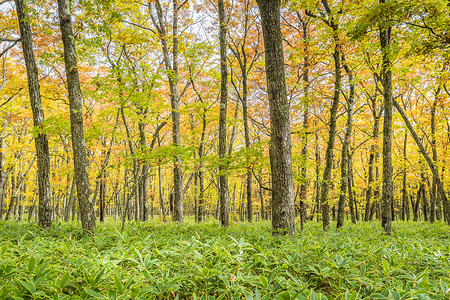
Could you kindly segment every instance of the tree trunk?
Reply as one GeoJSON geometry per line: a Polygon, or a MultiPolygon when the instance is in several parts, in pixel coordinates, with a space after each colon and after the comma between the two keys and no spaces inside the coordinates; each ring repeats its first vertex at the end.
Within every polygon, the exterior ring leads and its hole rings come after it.
{"type": "Polygon", "coordinates": [[[5,146],[4,137],[0,135],[0,220],[2,220],[3,216],[3,210],[4,198],[5,190],[7,179],[7,171],[5,171],[5,146]]]}
{"type": "Polygon", "coordinates": [[[339,39],[337,35],[338,27],[333,22],[333,32],[335,45],[335,49],[333,54],[335,71],[334,93],[331,110],[330,111],[329,134],[325,159],[325,168],[323,174],[323,180],[321,186],[321,194],[320,199],[322,207],[322,214],[323,230],[328,230],[330,222],[329,215],[329,204],[328,197],[330,186],[331,177],[333,162],[333,156],[336,132],[337,110],[338,110],[341,87],[341,53],[339,39]]]}
{"type": "Polygon", "coordinates": [[[48,142],[46,134],[42,132],[44,119],[44,112],[41,100],[38,72],[33,48],[32,33],[26,6],[23,0],[15,0],[19,23],[23,53],[26,65],[29,93],[31,105],[33,113],[33,118],[34,128],[38,130],[35,139],[35,145],[37,158],[39,205],[39,225],[44,228],[50,228],[52,223],[52,214],[50,198],[51,198],[50,175],[50,162],[48,142]]]}
{"type": "MultiPolygon", "coordinates": [[[[392,113],[393,109],[392,82],[391,61],[390,45],[391,43],[391,27],[388,25],[382,25],[379,30],[380,40],[380,44],[382,55],[382,65],[381,80],[383,88],[384,106],[383,142],[383,177],[382,200],[381,199],[382,209],[381,223],[386,235],[391,235],[392,231],[392,215],[391,208],[393,200],[392,163],[392,113]]],[[[379,0],[380,3],[385,3],[386,0],[379,0]]],[[[386,10],[384,13],[388,13],[386,10]]]]}
{"type": "Polygon", "coordinates": [[[270,157],[272,176],[272,199],[271,203],[272,213],[272,227],[274,235],[284,234],[295,235],[295,229],[294,195],[292,165],[290,126],[290,106],[287,97],[282,40],[282,35],[280,21],[280,12],[281,0],[257,0],[262,20],[262,24],[265,48],[265,62],[267,86],[270,110],[271,138],[269,155],[270,157]]]}
{"type": "MultiPolygon", "coordinates": [[[[346,131],[342,147],[341,162],[341,180],[340,193],[338,205],[337,228],[343,227],[344,223],[345,205],[348,186],[350,185],[348,173],[349,173],[349,155],[350,141],[352,132],[353,120],[353,108],[355,100],[355,86],[353,80],[353,76],[351,70],[345,62],[344,57],[342,53],[342,59],[343,65],[348,77],[350,89],[349,96],[347,100],[347,116],[346,131]]],[[[353,212],[352,214],[352,221],[353,219],[353,212]]]]}
{"type": "MultiPolygon", "coordinates": [[[[140,217],[141,221],[148,221],[148,210],[149,212],[148,202],[149,177],[148,171],[150,166],[145,160],[142,164],[142,170],[140,182],[140,190],[141,188],[140,195],[141,199],[140,203],[142,208],[140,209],[141,213],[140,217]]],[[[145,153],[147,150],[147,145],[145,133],[145,123],[139,121],[139,129],[140,137],[141,151],[145,153]]],[[[145,118],[145,113],[144,116],[145,118]]]]}
{"type": "MultiPolygon", "coordinates": [[[[368,221],[371,220],[371,215],[372,215],[371,211],[373,210],[372,205],[372,201],[374,193],[373,194],[374,186],[373,188],[374,180],[374,164],[378,146],[376,145],[371,145],[370,155],[369,155],[368,178],[368,187],[366,193],[366,199],[365,214],[364,221],[368,221]]],[[[375,110],[374,117],[374,123],[372,133],[372,137],[377,140],[379,128],[379,119],[377,116],[375,110]]],[[[375,98],[372,102],[373,107],[376,103],[375,98]]]]}
{"type": "Polygon", "coordinates": [[[70,220],[70,213],[75,214],[75,211],[71,208],[73,208],[74,198],[75,190],[76,186],[75,184],[75,180],[72,180],[70,191],[70,194],[68,195],[65,207],[64,216],[64,220],[65,222],[69,222],[70,220]]]}
{"type": "MultiPolygon", "coordinates": [[[[436,92],[434,100],[432,104],[431,111],[431,138],[432,158],[435,165],[438,159],[437,155],[436,138],[436,112],[439,93],[440,93],[440,86],[436,92]]],[[[430,223],[434,223],[436,219],[437,188],[436,180],[433,175],[432,186],[430,190],[430,223]]],[[[438,216],[438,220],[440,220],[440,216],[438,216]]]]}
{"type": "Polygon", "coordinates": [[[408,129],[420,151],[427,163],[432,172],[433,176],[436,181],[438,191],[443,202],[446,220],[450,226],[450,206],[448,202],[446,193],[442,182],[440,179],[438,170],[433,161],[429,156],[427,152],[416,133],[403,110],[396,100],[393,100],[393,104],[402,117],[408,129]]]}
{"type": "MultiPolygon", "coordinates": [[[[317,208],[317,212],[321,211],[320,194],[320,161],[321,163],[319,147],[318,135],[318,131],[316,131],[315,136],[315,162],[316,160],[315,173],[316,177],[315,182],[316,189],[315,194],[315,201],[317,208]]],[[[317,221],[319,221],[319,213],[317,213],[317,221]]]]}
{"type": "Polygon", "coordinates": [[[9,202],[7,213],[6,211],[5,221],[8,221],[13,210],[15,205],[16,197],[15,188],[16,190],[16,177],[14,173],[11,176],[11,181],[10,204],[9,202]]]}
{"type": "Polygon", "coordinates": [[[219,0],[218,3],[220,29],[219,33],[220,47],[220,63],[221,75],[220,98],[219,132],[219,156],[220,160],[219,171],[219,194],[220,212],[219,217],[222,225],[226,227],[229,226],[229,209],[228,188],[227,163],[227,146],[226,148],[227,136],[226,132],[228,91],[227,87],[228,83],[227,56],[227,41],[226,37],[227,31],[227,24],[223,0],[219,0]]]}
{"type": "Polygon", "coordinates": [[[349,200],[349,204],[351,215],[351,219],[352,223],[356,224],[356,221],[359,220],[358,209],[358,205],[357,207],[356,203],[353,190],[354,183],[353,182],[353,164],[352,160],[353,158],[353,154],[349,154],[348,161],[348,170],[347,174],[348,180],[348,188],[349,200]]]}
{"type": "Polygon", "coordinates": [[[402,206],[401,217],[403,222],[407,218],[409,221],[409,214],[407,217],[407,205],[409,209],[409,205],[408,204],[407,183],[406,179],[407,175],[406,165],[407,159],[407,134],[405,131],[403,150],[403,165],[404,163],[403,170],[402,191],[402,206]]]}
{"type": "Polygon", "coordinates": [[[423,173],[421,173],[421,178],[423,187],[422,192],[422,202],[423,204],[422,209],[424,217],[424,221],[427,222],[429,221],[429,214],[428,201],[427,194],[425,186],[426,182],[425,174],[423,173]]]}
{"type": "MultiPolygon", "coordinates": [[[[300,203],[301,229],[302,231],[307,217],[306,211],[307,191],[308,180],[307,182],[307,166],[308,148],[309,126],[309,111],[310,107],[309,102],[310,102],[309,93],[310,82],[309,75],[310,60],[308,43],[309,43],[308,23],[307,19],[301,22],[303,35],[302,37],[304,45],[304,51],[305,55],[304,60],[304,68],[302,80],[303,80],[304,105],[303,128],[303,142],[301,154],[302,160],[302,164],[300,173],[302,179],[300,189],[300,203]]],[[[299,19],[300,17],[299,13],[298,15],[299,19]]]]}
{"type": "Polygon", "coordinates": [[[94,204],[91,198],[86,147],[84,137],[83,114],[82,94],[81,93],[75,46],[75,38],[73,33],[71,17],[68,0],[58,0],[58,8],[61,32],[64,48],[64,57],[69,97],[72,144],[74,160],[73,159],[79,205],[79,209],[81,216],[82,227],[84,231],[90,233],[94,230],[96,221],[95,219],[94,204]]]}

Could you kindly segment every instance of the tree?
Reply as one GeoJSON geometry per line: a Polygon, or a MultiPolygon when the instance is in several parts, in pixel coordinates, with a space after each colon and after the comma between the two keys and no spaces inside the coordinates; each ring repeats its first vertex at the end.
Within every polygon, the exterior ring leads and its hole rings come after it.
{"type": "MultiPolygon", "coordinates": [[[[333,59],[334,61],[334,90],[330,112],[329,125],[329,133],[325,158],[325,168],[323,174],[323,178],[321,186],[320,199],[322,206],[322,213],[323,229],[328,230],[330,221],[329,218],[329,203],[328,198],[330,187],[331,176],[333,164],[333,159],[335,143],[337,123],[337,115],[341,90],[341,83],[342,79],[341,70],[341,55],[342,47],[339,35],[339,16],[337,16],[332,12],[327,0],[321,0],[325,11],[322,15],[326,14],[327,18],[322,17],[322,21],[332,30],[332,34],[334,45],[333,59]]],[[[308,12],[307,13],[313,17],[318,17],[308,12]]]]}
{"type": "Polygon", "coordinates": [[[267,89],[270,109],[270,122],[271,126],[270,135],[270,148],[269,152],[270,158],[272,177],[272,227],[274,235],[284,234],[295,235],[294,195],[292,165],[291,141],[290,130],[290,106],[287,97],[281,27],[280,20],[281,0],[257,0],[261,16],[264,40],[265,53],[267,89]]]}
{"type": "MultiPolygon", "coordinates": [[[[392,231],[392,213],[391,208],[393,200],[392,163],[392,117],[393,106],[392,83],[391,58],[391,35],[392,29],[387,20],[383,20],[379,27],[379,35],[382,58],[381,82],[383,87],[384,109],[383,136],[383,177],[382,198],[381,202],[382,208],[382,217],[381,224],[387,235],[391,235],[392,231]]],[[[387,18],[388,13],[389,13],[387,9],[382,9],[383,14],[382,18],[387,18]]],[[[378,0],[381,5],[385,4],[387,0],[378,0]]]]}
{"type": "MultiPolygon", "coordinates": [[[[164,19],[164,15],[161,5],[160,0],[155,0],[155,7],[157,15],[157,20],[151,13],[152,22],[158,32],[162,47],[164,63],[167,73],[170,89],[170,96],[172,111],[172,131],[173,145],[178,148],[181,147],[180,110],[180,99],[182,95],[178,94],[179,72],[179,45],[178,26],[179,12],[182,7],[187,1],[179,4],[177,0],[172,1],[173,14],[172,27],[172,53],[170,53],[168,42],[167,25],[164,19]]],[[[174,176],[174,186],[173,221],[179,222],[183,222],[183,171],[181,158],[175,155],[173,172],[174,176]]]]}
{"type": "MultiPolygon", "coordinates": [[[[350,200],[351,189],[349,190],[348,188],[351,184],[348,174],[350,173],[350,169],[351,163],[348,162],[350,157],[349,152],[351,136],[352,132],[353,120],[353,109],[355,102],[355,86],[352,71],[346,62],[343,54],[341,54],[342,58],[342,63],[345,70],[347,74],[349,82],[349,95],[346,99],[347,105],[347,116],[346,129],[344,139],[342,144],[341,163],[341,179],[340,192],[338,204],[337,224],[336,227],[339,228],[344,225],[344,215],[345,211],[346,195],[347,191],[349,191],[349,198],[350,200]]],[[[355,214],[354,216],[352,202],[350,202],[350,207],[352,211],[352,222],[356,224],[355,214]]]]}
{"type": "Polygon", "coordinates": [[[75,47],[75,38],[73,32],[72,23],[69,5],[69,0],[58,0],[58,10],[62,40],[64,47],[64,58],[67,81],[67,87],[69,96],[70,116],[74,171],[82,225],[84,231],[90,233],[94,230],[96,223],[94,209],[94,204],[91,195],[88,170],[88,165],[85,141],[84,136],[83,111],[83,103],[80,85],[79,74],[77,64],[77,57],[75,47]]]}
{"type": "Polygon", "coordinates": [[[229,226],[229,210],[228,187],[228,180],[226,172],[227,170],[227,148],[226,144],[227,138],[226,125],[227,119],[228,81],[227,58],[227,24],[223,0],[218,0],[218,6],[220,27],[219,31],[220,53],[220,66],[221,74],[220,97],[219,131],[219,156],[220,160],[219,173],[219,191],[220,213],[220,220],[223,226],[229,226]]]}
{"type": "Polygon", "coordinates": [[[16,0],[16,9],[19,22],[21,37],[22,48],[26,66],[30,100],[33,113],[33,118],[35,134],[35,145],[36,151],[38,175],[37,173],[39,200],[39,225],[44,228],[50,228],[52,223],[51,193],[50,178],[50,164],[49,149],[47,135],[43,132],[44,112],[41,99],[38,70],[34,54],[32,36],[32,30],[29,21],[29,17],[27,12],[27,8],[23,0],[16,0]]]}

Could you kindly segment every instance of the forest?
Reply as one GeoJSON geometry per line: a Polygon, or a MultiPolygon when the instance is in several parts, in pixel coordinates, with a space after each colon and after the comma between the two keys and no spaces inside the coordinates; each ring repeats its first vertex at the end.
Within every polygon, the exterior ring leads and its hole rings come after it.
{"type": "Polygon", "coordinates": [[[450,171],[446,164],[450,159],[450,86],[450,0],[56,0],[0,0],[0,299],[440,299],[450,298],[450,171]]]}

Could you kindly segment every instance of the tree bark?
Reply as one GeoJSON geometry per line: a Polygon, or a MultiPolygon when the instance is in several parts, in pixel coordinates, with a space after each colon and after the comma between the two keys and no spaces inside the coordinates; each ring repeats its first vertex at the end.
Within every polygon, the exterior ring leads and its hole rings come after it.
{"type": "MultiPolygon", "coordinates": [[[[382,200],[381,199],[382,209],[381,223],[386,235],[391,235],[392,231],[392,213],[391,208],[393,200],[392,162],[392,113],[393,109],[392,82],[392,77],[390,53],[391,37],[391,27],[388,25],[382,25],[379,30],[380,45],[382,54],[382,65],[381,80],[383,88],[384,106],[383,140],[383,177],[382,200]]],[[[385,3],[386,0],[379,0],[380,3],[385,3]]],[[[384,13],[388,13],[386,10],[384,13]]]]}
{"type": "Polygon", "coordinates": [[[403,171],[402,188],[402,213],[401,213],[403,222],[406,218],[409,222],[410,215],[409,217],[409,205],[407,187],[407,172],[406,168],[407,152],[407,134],[406,132],[404,137],[403,154],[403,159],[404,167],[403,171]]]}
{"type": "Polygon", "coordinates": [[[69,95],[70,117],[74,168],[78,199],[81,216],[82,227],[85,232],[90,233],[94,230],[96,221],[95,216],[93,199],[91,197],[88,169],[88,165],[85,141],[84,136],[83,113],[83,104],[77,65],[77,60],[75,46],[75,38],[73,32],[71,17],[68,0],[58,0],[58,9],[62,39],[64,46],[64,57],[67,80],[67,86],[69,95]]]}
{"type": "Polygon", "coordinates": [[[355,200],[353,188],[354,184],[353,175],[353,154],[349,154],[348,157],[348,170],[347,174],[348,180],[348,190],[349,204],[351,215],[351,219],[352,223],[356,224],[356,221],[359,220],[358,207],[355,200]]]}
{"type": "Polygon", "coordinates": [[[331,110],[330,111],[329,134],[325,159],[325,168],[323,174],[323,180],[321,186],[321,193],[320,200],[322,207],[322,214],[323,230],[328,230],[330,222],[329,215],[329,208],[328,197],[330,186],[331,176],[333,164],[335,139],[336,133],[336,128],[337,114],[341,89],[341,60],[340,45],[338,37],[338,27],[333,21],[333,32],[335,45],[335,49],[333,54],[334,60],[335,73],[334,92],[331,110]]]}
{"type": "MultiPolygon", "coordinates": [[[[435,98],[432,104],[431,111],[431,140],[432,158],[435,165],[438,159],[437,155],[436,138],[436,112],[439,93],[441,88],[439,87],[435,94],[435,98]]],[[[436,210],[437,198],[437,187],[436,180],[433,175],[432,186],[430,190],[430,223],[434,223],[436,219],[440,220],[441,218],[440,214],[436,210]]]]}
{"type": "MultiPolygon", "coordinates": [[[[141,221],[148,221],[148,210],[149,212],[148,202],[149,177],[148,171],[150,167],[148,163],[145,160],[142,164],[142,170],[140,182],[140,190],[141,188],[140,195],[141,199],[140,203],[142,208],[140,209],[141,213],[140,217],[141,221]]],[[[141,151],[145,153],[148,148],[146,140],[145,131],[145,123],[141,121],[138,125],[139,128],[140,138],[141,151]]],[[[145,118],[145,112],[144,115],[145,118]]]]}
{"type": "MultiPolygon", "coordinates": [[[[304,45],[304,51],[305,55],[304,60],[304,68],[302,80],[303,80],[304,108],[303,113],[304,113],[303,120],[303,142],[301,154],[302,160],[302,164],[300,173],[302,179],[300,187],[300,204],[301,230],[303,230],[304,224],[307,219],[306,209],[307,193],[308,179],[307,181],[307,166],[308,148],[309,126],[309,116],[310,102],[309,91],[310,85],[309,70],[310,64],[309,49],[308,45],[309,41],[308,25],[309,23],[305,17],[305,20],[301,20],[302,31],[303,35],[302,37],[304,45]]],[[[299,19],[301,15],[297,14],[299,19]]]]}
{"type": "Polygon", "coordinates": [[[223,0],[219,0],[218,4],[220,28],[219,32],[220,50],[220,66],[221,74],[220,97],[219,133],[219,157],[220,161],[219,170],[219,191],[220,213],[219,217],[222,225],[226,227],[229,226],[229,205],[228,188],[227,163],[227,149],[226,145],[227,139],[226,129],[227,123],[228,78],[227,61],[227,40],[226,36],[227,32],[227,24],[223,0]]]}
{"type": "MultiPolygon", "coordinates": [[[[355,86],[353,80],[353,75],[350,69],[346,63],[342,53],[342,59],[343,65],[348,77],[349,83],[349,95],[347,101],[347,114],[346,131],[342,147],[341,160],[341,177],[340,194],[338,204],[337,228],[341,228],[344,224],[345,204],[347,191],[350,184],[349,180],[349,155],[350,141],[352,132],[353,120],[353,108],[355,100],[355,86]]],[[[352,221],[354,217],[352,213],[352,221]]]]}
{"type": "Polygon", "coordinates": [[[50,228],[52,223],[51,195],[50,178],[50,164],[49,149],[47,135],[42,132],[44,119],[44,112],[41,100],[38,70],[34,54],[32,36],[32,30],[29,21],[29,17],[26,11],[27,9],[23,0],[16,0],[16,9],[18,17],[21,37],[22,48],[26,66],[29,92],[31,106],[33,113],[34,130],[36,130],[35,134],[35,145],[37,158],[39,206],[39,225],[44,228],[50,228]]]}
{"type": "Polygon", "coordinates": [[[284,58],[282,42],[282,35],[280,21],[280,12],[281,0],[257,0],[262,20],[262,24],[265,48],[265,62],[267,86],[270,110],[271,136],[270,149],[269,153],[271,165],[272,177],[272,200],[271,204],[272,212],[272,227],[274,235],[284,234],[295,235],[295,229],[294,194],[293,181],[290,124],[290,106],[287,96],[284,66],[284,58]]]}

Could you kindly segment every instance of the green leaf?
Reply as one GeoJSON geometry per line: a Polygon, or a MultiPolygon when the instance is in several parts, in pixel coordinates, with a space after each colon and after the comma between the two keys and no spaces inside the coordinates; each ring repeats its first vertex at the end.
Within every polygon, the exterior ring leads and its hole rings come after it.
{"type": "Polygon", "coordinates": [[[313,289],[311,289],[310,296],[310,300],[318,300],[318,296],[317,295],[313,289]]]}
{"type": "Polygon", "coordinates": [[[389,276],[389,263],[384,259],[382,259],[382,263],[384,275],[387,276],[385,277],[389,276]]]}
{"type": "Polygon", "coordinates": [[[120,294],[124,293],[123,292],[123,286],[121,281],[116,272],[114,270],[114,278],[115,286],[119,293],[120,294]]]}
{"type": "Polygon", "coordinates": [[[279,293],[277,296],[278,299],[283,300],[290,300],[292,299],[290,293],[288,291],[284,291],[284,292],[279,293]]]}
{"type": "Polygon", "coordinates": [[[36,263],[36,259],[32,256],[31,256],[28,263],[28,270],[30,273],[34,271],[35,269],[36,263]]]}
{"type": "Polygon", "coordinates": [[[99,293],[89,289],[85,288],[84,291],[88,294],[96,298],[97,299],[107,299],[106,297],[100,294],[99,293]]]}
{"type": "Polygon", "coordinates": [[[63,276],[59,282],[59,284],[58,285],[61,290],[66,286],[66,284],[70,277],[70,273],[68,272],[66,272],[63,276]]]}
{"type": "Polygon", "coordinates": [[[448,294],[449,290],[448,286],[441,278],[440,282],[440,286],[442,291],[445,297],[448,294]]]}
{"type": "Polygon", "coordinates": [[[267,289],[268,285],[268,282],[266,278],[261,274],[259,276],[259,280],[262,286],[267,289]]]}
{"type": "Polygon", "coordinates": [[[4,243],[2,247],[1,248],[1,254],[3,255],[7,252],[8,248],[8,243],[4,243]]]}

